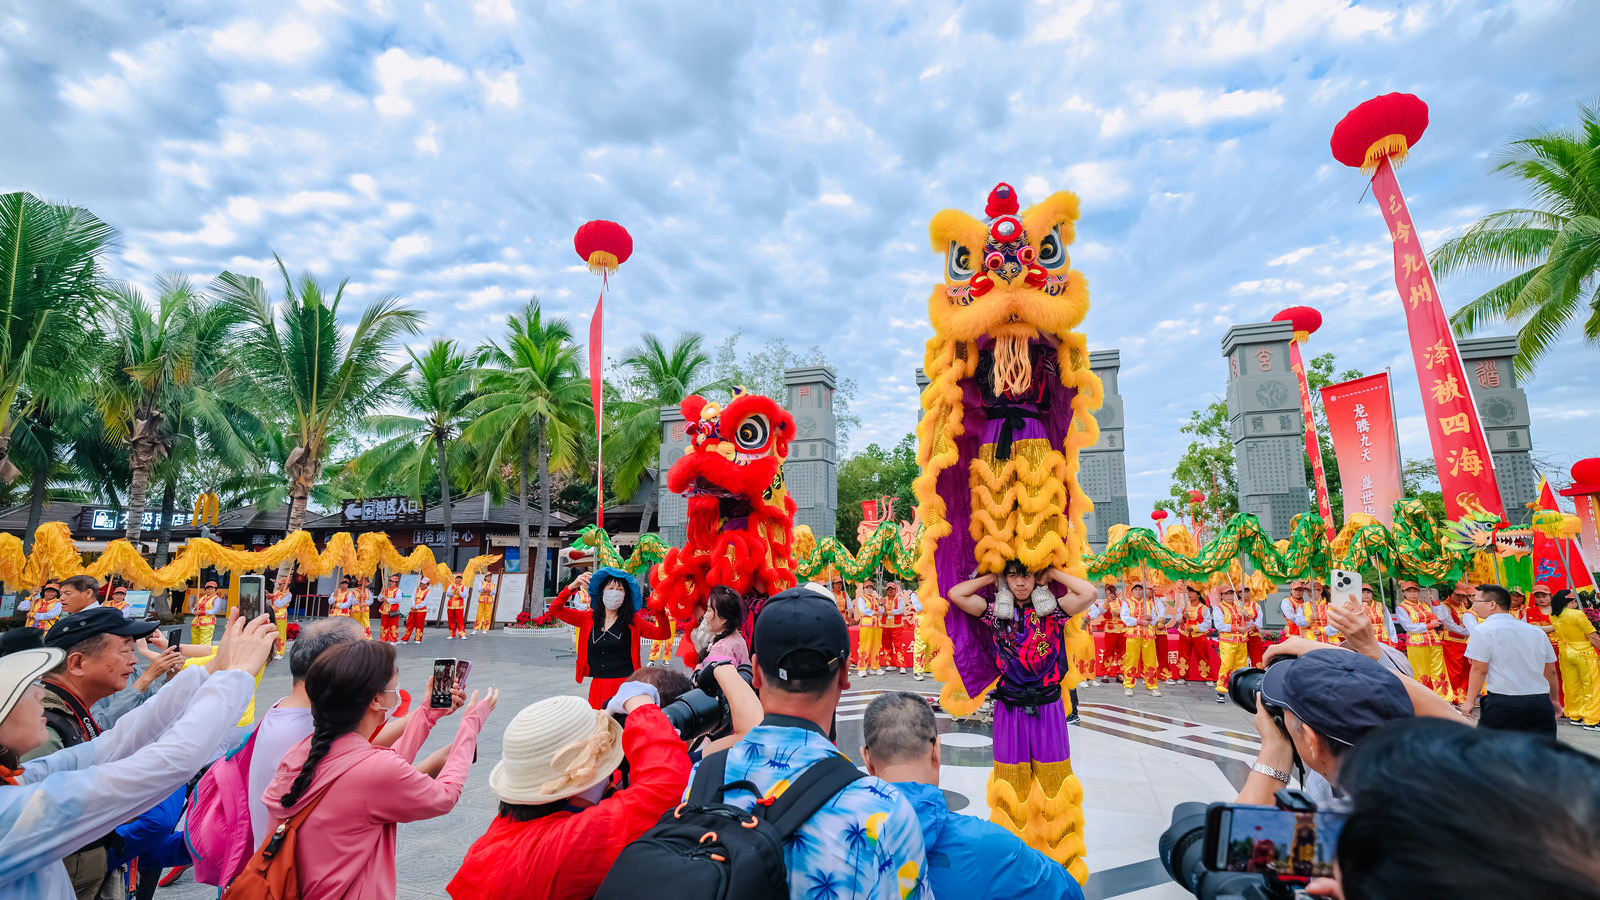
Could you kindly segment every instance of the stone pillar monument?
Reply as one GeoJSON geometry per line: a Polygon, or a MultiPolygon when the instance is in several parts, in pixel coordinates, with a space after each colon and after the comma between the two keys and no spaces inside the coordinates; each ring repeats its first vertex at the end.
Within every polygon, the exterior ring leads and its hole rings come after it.
{"type": "Polygon", "coordinates": [[[1117,380],[1120,363],[1120,352],[1116,349],[1090,352],[1090,370],[1100,378],[1104,387],[1104,404],[1094,414],[1100,430],[1098,442],[1080,452],[1079,484],[1094,503],[1094,509],[1085,519],[1086,538],[1092,550],[1100,552],[1106,548],[1108,530],[1111,525],[1129,522],[1129,504],[1126,483],[1124,429],[1125,422],[1123,401],[1118,391],[1117,380]]]}
{"type": "Polygon", "coordinates": [[[1276,540],[1290,537],[1292,516],[1312,509],[1305,476],[1304,430],[1297,380],[1289,363],[1289,343],[1293,338],[1292,326],[1286,322],[1265,322],[1232,326],[1222,340],[1222,355],[1228,360],[1229,376],[1226,398],[1238,481],[1240,511],[1256,515],[1266,533],[1276,540]]]}
{"type": "Polygon", "coordinates": [[[835,535],[837,499],[837,428],[832,403],[836,382],[834,372],[828,367],[813,366],[788,369],[783,373],[788,394],[782,405],[796,418],[796,436],[790,445],[788,459],[784,467],[784,477],[789,491],[797,506],[795,525],[808,525],[817,539],[835,535]]]}
{"type": "MultiPolygon", "coordinates": [[[[1491,453],[1496,480],[1507,521],[1513,524],[1527,524],[1533,512],[1525,505],[1537,499],[1538,478],[1530,459],[1531,443],[1527,397],[1517,384],[1512,362],[1518,347],[1514,335],[1457,340],[1457,345],[1491,453]]],[[[1452,464],[1450,460],[1435,460],[1436,464],[1447,467],[1452,464]]]]}
{"type": "Polygon", "coordinates": [[[682,456],[689,444],[686,428],[686,420],[678,406],[670,405],[661,407],[662,440],[660,446],[657,485],[657,533],[670,546],[682,546],[686,538],[687,504],[684,497],[669,490],[667,486],[667,474],[673,464],[682,456]]]}

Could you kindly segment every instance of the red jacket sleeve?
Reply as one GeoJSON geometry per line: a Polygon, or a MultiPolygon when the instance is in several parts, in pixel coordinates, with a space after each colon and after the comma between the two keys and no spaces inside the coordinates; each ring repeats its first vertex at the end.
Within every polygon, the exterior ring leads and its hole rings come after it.
{"type": "Polygon", "coordinates": [[[634,626],[639,636],[652,640],[668,640],[672,634],[671,626],[667,622],[665,613],[656,614],[644,609],[635,611],[634,626]]]}
{"type": "Polygon", "coordinates": [[[574,885],[574,895],[590,896],[596,891],[623,848],[638,839],[668,811],[678,805],[688,785],[691,768],[686,746],[658,707],[646,704],[628,714],[622,738],[624,754],[630,765],[630,785],[574,818],[576,828],[568,842],[572,846],[587,848],[584,854],[598,864],[590,869],[595,873],[592,884],[574,885]]]}
{"type": "Polygon", "coordinates": [[[571,587],[562,589],[549,609],[556,617],[565,623],[581,628],[585,625],[592,625],[593,618],[591,611],[570,609],[565,606],[572,593],[571,587]]]}

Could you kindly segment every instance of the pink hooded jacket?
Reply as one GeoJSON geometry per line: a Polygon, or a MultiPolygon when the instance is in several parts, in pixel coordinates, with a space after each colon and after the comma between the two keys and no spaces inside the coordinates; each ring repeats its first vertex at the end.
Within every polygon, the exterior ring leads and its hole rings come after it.
{"type": "Polygon", "coordinates": [[[328,787],[327,796],[301,827],[295,856],[301,892],[307,898],[394,898],[397,888],[395,867],[397,823],[433,818],[449,812],[459,799],[475,751],[476,739],[490,711],[481,701],[464,713],[446,762],[436,780],[417,770],[412,763],[443,711],[424,707],[416,711],[392,749],[375,746],[359,734],[347,734],[337,739],[317,768],[311,785],[294,806],[286,808],[278,801],[296,780],[308,753],[311,739],[300,742],[285,756],[262,798],[275,829],[277,822],[290,817],[328,787]]]}

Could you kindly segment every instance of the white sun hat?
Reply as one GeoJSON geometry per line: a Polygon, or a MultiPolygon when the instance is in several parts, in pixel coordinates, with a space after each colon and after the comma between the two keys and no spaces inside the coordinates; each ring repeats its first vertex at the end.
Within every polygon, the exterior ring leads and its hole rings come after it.
{"type": "Polygon", "coordinates": [[[554,802],[580,793],[604,781],[623,762],[622,727],[609,713],[592,709],[584,699],[571,696],[557,696],[529,705],[521,710],[504,731],[502,759],[491,772],[489,786],[500,800],[513,804],[535,805],[554,802]]]}
{"type": "Polygon", "coordinates": [[[0,657],[0,722],[4,721],[32,683],[42,675],[60,663],[66,655],[62,649],[50,647],[41,647],[14,652],[0,657]]]}

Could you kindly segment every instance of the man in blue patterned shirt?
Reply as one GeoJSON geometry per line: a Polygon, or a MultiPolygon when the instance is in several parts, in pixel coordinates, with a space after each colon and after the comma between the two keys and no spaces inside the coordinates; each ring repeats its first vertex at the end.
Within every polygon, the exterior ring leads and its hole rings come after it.
{"type": "MultiPolygon", "coordinates": [[[[766,718],[727,753],[725,784],[746,780],[763,792],[761,798],[745,789],[728,789],[725,803],[751,811],[759,800],[777,797],[813,764],[827,757],[841,755],[827,735],[842,692],[848,687],[849,636],[847,627],[834,602],[804,587],[772,596],[758,616],[754,630],[754,686],[760,691],[766,718]]],[[[848,785],[801,827],[785,847],[791,900],[903,900],[932,897],[927,885],[922,830],[910,805],[894,786],[870,775],[848,785]]]]}

